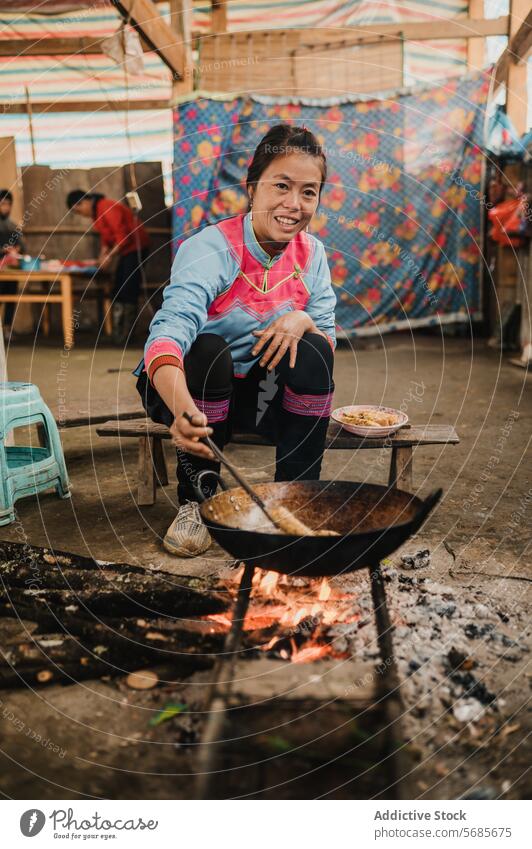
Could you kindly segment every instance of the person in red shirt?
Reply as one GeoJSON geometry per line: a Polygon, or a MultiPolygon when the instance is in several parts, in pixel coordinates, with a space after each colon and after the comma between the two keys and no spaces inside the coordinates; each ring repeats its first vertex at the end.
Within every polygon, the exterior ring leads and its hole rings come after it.
{"type": "Polygon", "coordinates": [[[100,270],[109,270],[117,257],[112,311],[113,325],[113,340],[118,344],[123,344],[130,334],[137,316],[138,298],[142,281],[142,269],[149,252],[149,237],[144,226],[126,204],[107,198],[102,194],[87,192],[77,189],[70,192],[67,197],[67,206],[72,212],[92,219],[92,228],[100,235],[101,245],[98,263],[100,270]]]}

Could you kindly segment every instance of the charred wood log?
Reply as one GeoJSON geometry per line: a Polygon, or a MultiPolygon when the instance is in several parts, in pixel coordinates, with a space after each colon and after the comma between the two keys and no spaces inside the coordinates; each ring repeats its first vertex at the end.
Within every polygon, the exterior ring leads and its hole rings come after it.
{"type": "MultiPolygon", "coordinates": [[[[100,625],[91,636],[80,638],[62,633],[28,634],[26,640],[8,646],[0,652],[0,689],[19,686],[26,682],[36,686],[60,682],[71,683],[89,678],[123,675],[142,666],[160,663],[162,656],[160,644],[135,641],[125,635],[120,635],[100,625]]],[[[169,647],[163,656],[178,675],[185,676],[198,669],[207,668],[212,665],[211,657],[204,652],[185,651],[176,647],[173,651],[169,647]]]]}
{"type": "Polygon", "coordinates": [[[73,566],[79,569],[97,570],[105,566],[111,566],[115,571],[130,572],[136,572],[143,575],[147,571],[142,567],[130,564],[110,563],[72,553],[21,543],[0,540],[0,563],[4,565],[12,563],[18,566],[25,565],[35,568],[41,566],[46,571],[51,565],[66,566],[73,566]]]}
{"type": "MultiPolygon", "coordinates": [[[[196,616],[225,611],[230,603],[229,596],[211,581],[185,576],[177,578],[126,564],[103,563],[63,552],[56,552],[21,544],[0,542],[0,599],[3,604],[10,603],[17,609],[40,611],[47,608],[57,614],[59,620],[70,611],[78,615],[125,616],[161,615],[176,616],[196,616]]],[[[40,617],[31,613],[29,617],[41,621],[40,617]]]]}
{"type": "Polygon", "coordinates": [[[5,579],[0,590],[0,597],[3,602],[9,602],[16,610],[34,610],[30,617],[40,621],[39,612],[47,609],[54,612],[61,621],[64,613],[73,612],[81,616],[121,617],[126,616],[196,616],[223,611],[227,609],[229,599],[219,594],[204,594],[182,587],[169,585],[153,577],[148,579],[109,583],[104,579],[87,581],[85,588],[77,590],[61,589],[46,586],[25,588],[9,585],[5,579]]]}

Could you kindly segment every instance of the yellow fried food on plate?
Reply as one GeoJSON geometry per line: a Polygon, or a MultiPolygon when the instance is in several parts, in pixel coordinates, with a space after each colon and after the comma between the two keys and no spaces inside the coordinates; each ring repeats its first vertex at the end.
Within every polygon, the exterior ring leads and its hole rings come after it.
{"type": "Polygon", "coordinates": [[[398,423],[398,418],[395,414],[374,410],[361,410],[354,412],[343,412],[341,417],[347,424],[366,427],[387,427],[392,426],[398,423]]]}

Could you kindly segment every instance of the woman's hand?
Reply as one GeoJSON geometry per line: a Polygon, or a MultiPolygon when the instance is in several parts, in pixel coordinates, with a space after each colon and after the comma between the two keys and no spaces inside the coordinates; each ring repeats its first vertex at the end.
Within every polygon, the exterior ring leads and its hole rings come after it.
{"type": "Polygon", "coordinates": [[[156,390],[174,416],[174,420],[170,430],[172,442],[179,450],[209,459],[215,459],[212,453],[206,444],[199,442],[203,437],[211,435],[213,431],[208,425],[207,417],[199,411],[188,390],[183,369],[174,365],[166,364],[159,367],[155,372],[153,379],[153,383],[156,390]],[[183,411],[194,417],[191,425],[183,415],[183,411]]]}
{"type": "Polygon", "coordinates": [[[116,246],[112,250],[105,245],[101,250],[98,259],[98,263],[99,271],[108,271],[116,254],[116,246]]]}
{"type": "Polygon", "coordinates": [[[259,336],[259,340],[252,350],[253,356],[263,351],[260,362],[261,366],[267,365],[270,372],[280,361],[288,349],[290,349],[290,357],[289,364],[292,369],[295,365],[297,354],[297,346],[304,333],[315,329],[313,320],[306,312],[297,310],[289,312],[273,321],[268,327],[262,330],[253,331],[254,336],[259,336]]]}
{"type": "Polygon", "coordinates": [[[189,405],[189,412],[192,417],[192,424],[187,421],[185,417],[181,413],[176,416],[170,430],[173,444],[180,450],[211,460],[215,459],[213,454],[206,444],[198,441],[206,436],[211,436],[213,432],[212,428],[208,426],[207,416],[199,411],[195,405],[189,405]]]}

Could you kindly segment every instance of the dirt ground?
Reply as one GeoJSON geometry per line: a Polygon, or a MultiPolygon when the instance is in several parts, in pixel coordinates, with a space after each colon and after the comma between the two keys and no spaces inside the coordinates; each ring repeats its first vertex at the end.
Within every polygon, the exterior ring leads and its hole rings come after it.
{"type": "MultiPolygon", "coordinates": [[[[496,703],[478,720],[465,724],[443,710],[441,699],[421,711],[417,701],[406,724],[409,750],[416,764],[409,783],[412,798],[457,798],[470,792],[484,798],[526,796],[530,749],[526,742],[530,729],[529,695],[532,676],[529,665],[531,588],[530,519],[532,508],[529,447],[532,413],[530,378],[479,340],[404,333],[340,346],[335,361],[335,406],[351,403],[379,403],[406,410],[413,423],[454,424],[460,436],[460,445],[419,448],[414,453],[414,490],[423,497],[436,487],[443,487],[444,498],[408,551],[429,548],[432,560],[423,573],[457,603],[486,605],[504,624],[507,637],[522,647],[511,659],[490,654],[483,638],[469,640],[468,648],[477,665],[477,675],[496,696],[496,703]]],[[[184,798],[189,792],[193,760],[177,753],[171,723],[148,729],[148,719],[154,709],[181,698],[181,693],[165,688],[140,694],[126,688],[121,678],[30,690],[0,691],[0,724],[2,740],[0,791],[10,798],[184,798]],[[35,729],[48,746],[21,732],[21,727],[35,729]]],[[[222,550],[213,547],[208,556],[187,561],[166,555],[160,541],[175,514],[175,483],[171,445],[164,446],[173,475],[152,507],[139,508],[135,501],[136,443],[97,437],[94,428],[63,430],[62,437],[72,488],[72,500],[61,501],[53,493],[17,502],[18,522],[0,529],[0,539],[54,547],[104,560],[151,565],[174,576],[218,574],[229,566],[222,550]]],[[[37,346],[14,344],[8,355],[9,379],[36,382],[47,402],[54,408],[65,398],[83,403],[91,396],[130,399],[135,393],[131,370],[142,356],[140,347],[123,353],[104,347],[96,350],[82,337],[70,353],[49,342],[37,346]]],[[[322,478],[386,483],[389,459],[385,450],[358,452],[330,451],[323,462],[322,478]]],[[[228,452],[252,480],[261,481],[273,478],[273,449],[231,446],[228,452]]],[[[390,606],[400,588],[395,574],[389,582],[390,606]]],[[[388,567],[401,571],[400,551],[388,567]]]]}

